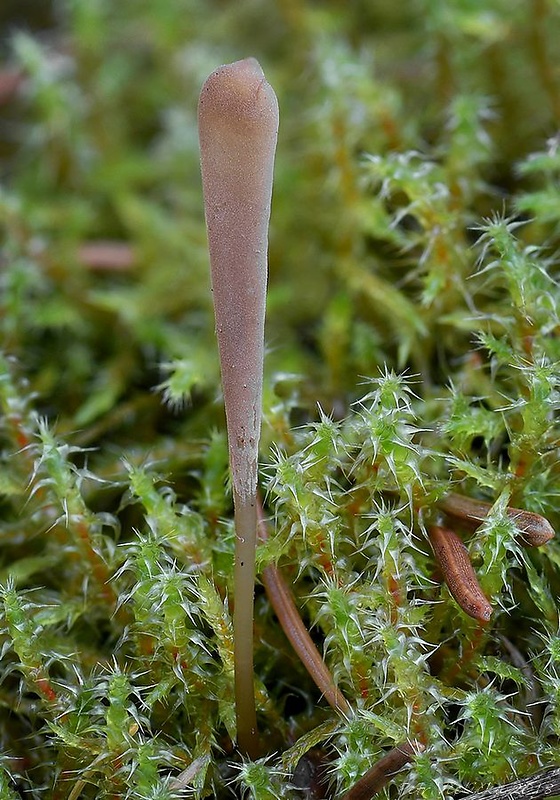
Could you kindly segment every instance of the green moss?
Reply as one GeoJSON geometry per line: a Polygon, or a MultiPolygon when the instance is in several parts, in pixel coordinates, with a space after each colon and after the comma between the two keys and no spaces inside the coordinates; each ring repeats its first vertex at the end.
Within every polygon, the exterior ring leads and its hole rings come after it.
{"type": "Polygon", "coordinates": [[[347,791],[387,749],[409,738],[425,748],[381,795],[429,800],[504,782],[558,762],[560,727],[559,629],[560,553],[557,541],[524,550],[507,504],[543,515],[558,529],[560,304],[557,255],[560,233],[560,83],[553,60],[560,14],[553,2],[406,2],[396,14],[393,3],[231,2],[70,0],[58,4],[51,31],[30,33],[50,15],[12,27],[4,64],[24,75],[17,92],[4,98],[0,126],[0,333],[0,486],[1,796],[39,799],[308,796],[322,776],[334,793],[347,791]],[[206,251],[195,112],[200,85],[216,64],[256,55],[280,98],[281,124],[272,215],[261,481],[270,534],[257,553],[258,569],[277,562],[292,587],[297,607],[355,715],[345,720],[328,707],[288,643],[264,592],[257,588],[255,652],[257,701],[264,759],[243,763],[235,752],[232,623],[233,517],[206,251]],[[461,611],[442,582],[425,531],[442,520],[463,535],[482,587],[495,609],[486,628],[461,611]],[[494,504],[488,518],[476,529],[443,516],[437,503],[449,489],[494,504]]]}

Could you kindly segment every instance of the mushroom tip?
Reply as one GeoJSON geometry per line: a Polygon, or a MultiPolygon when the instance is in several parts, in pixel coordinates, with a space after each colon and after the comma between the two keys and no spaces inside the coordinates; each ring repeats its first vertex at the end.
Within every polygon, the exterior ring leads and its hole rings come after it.
{"type": "Polygon", "coordinates": [[[205,82],[204,87],[215,83],[222,84],[227,84],[229,88],[234,90],[240,87],[247,87],[262,83],[265,79],[264,73],[257,59],[253,57],[248,57],[243,59],[219,66],[209,75],[205,82]]]}
{"type": "Polygon", "coordinates": [[[245,141],[253,133],[264,131],[274,138],[275,145],[278,128],[278,101],[257,59],[251,56],[235,62],[224,64],[209,75],[201,89],[198,105],[198,115],[201,143],[216,130],[216,126],[223,126],[223,134],[227,139],[238,133],[245,141]]]}
{"type": "Polygon", "coordinates": [[[226,118],[231,122],[240,124],[251,123],[256,120],[268,119],[272,130],[276,131],[278,126],[278,104],[276,96],[256,58],[248,57],[244,59],[220,66],[209,75],[202,87],[199,102],[199,120],[207,115],[226,118]]]}
{"type": "Polygon", "coordinates": [[[258,60],[254,56],[250,56],[227,65],[233,70],[237,70],[255,74],[257,76],[264,77],[264,73],[258,60]]]}

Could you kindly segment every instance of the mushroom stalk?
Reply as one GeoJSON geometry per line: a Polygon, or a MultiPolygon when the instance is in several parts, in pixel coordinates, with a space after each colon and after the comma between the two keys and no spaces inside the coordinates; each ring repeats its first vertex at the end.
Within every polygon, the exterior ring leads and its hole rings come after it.
{"type": "Polygon", "coordinates": [[[218,68],[208,77],[201,90],[198,110],[201,166],[215,315],[227,425],[229,454],[235,512],[235,559],[234,582],[235,693],[238,743],[240,750],[253,758],[258,752],[253,667],[253,618],[257,517],[256,500],[258,453],[261,419],[264,330],[267,276],[267,251],[273,171],[278,125],[278,106],[276,97],[256,59],[248,58],[218,68]]]}

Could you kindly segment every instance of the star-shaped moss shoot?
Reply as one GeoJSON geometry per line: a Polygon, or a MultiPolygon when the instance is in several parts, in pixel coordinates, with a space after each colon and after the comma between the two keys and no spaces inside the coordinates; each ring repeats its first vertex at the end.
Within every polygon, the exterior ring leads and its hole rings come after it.
{"type": "Polygon", "coordinates": [[[278,105],[276,97],[256,59],[249,58],[217,68],[207,79],[201,90],[198,113],[202,177],[211,269],[213,296],[227,426],[235,511],[235,594],[234,617],[235,656],[235,687],[238,745],[241,751],[254,758],[258,752],[253,669],[253,605],[255,569],[257,468],[261,418],[264,330],[267,276],[267,249],[274,160],[278,126],[278,105]]]}

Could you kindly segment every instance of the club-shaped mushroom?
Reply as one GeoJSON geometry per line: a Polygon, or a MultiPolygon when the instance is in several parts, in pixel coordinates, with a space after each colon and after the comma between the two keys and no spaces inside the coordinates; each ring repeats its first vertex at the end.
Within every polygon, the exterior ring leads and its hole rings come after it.
{"type": "Polygon", "coordinates": [[[256,59],[248,58],[218,68],[208,77],[201,90],[198,111],[202,179],[210,258],[213,296],[227,426],[230,464],[233,488],[236,537],[234,583],[235,693],[238,745],[241,751],[253,758],[258,752],[253,669],[253,607],[257,518],[256,498],[258,454],[261,418],[268,237],[274,160],[278,127],[278,105],[276,97],[256,59]]]}

